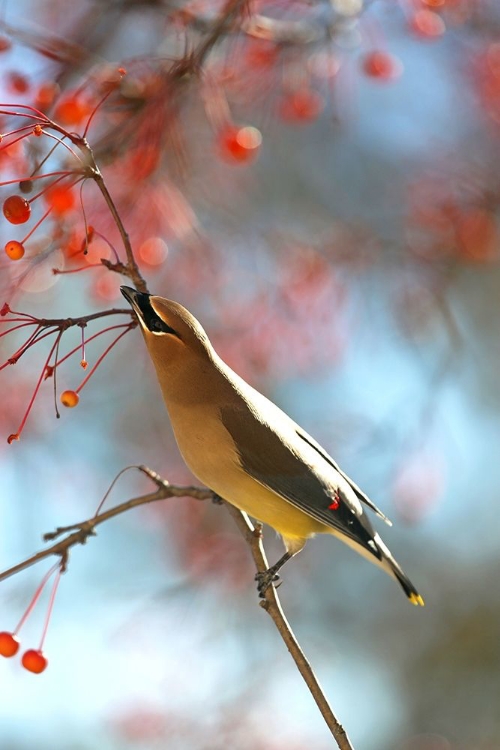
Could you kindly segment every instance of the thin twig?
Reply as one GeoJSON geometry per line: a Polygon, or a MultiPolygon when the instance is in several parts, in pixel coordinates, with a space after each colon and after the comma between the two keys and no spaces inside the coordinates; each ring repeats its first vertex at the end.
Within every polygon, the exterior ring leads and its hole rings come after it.
{"type": "Polygon", "coordinates": [[[220,39],[225,33],[238,15],[242,13],[248,5],[248,0],[229,0],[225,6],[210,32],[195,51],[193,57],[193,62],[196,68],[200,68],[207,56],[220,39]]]}
{"type": "MultiPolygon", "coordinates": [[[[93,177],[108,207],[118,229],[124,246],[127,258],[127,262],[126,266],[122,266],[120,273],[127,276],[133,282],[135,287],[139,292],[148,293],[147,285],[141,274],[134,255],[128,234],[125,229],[119,213],[108,190],[101,173],[96,166],[96,172],[93,177]]],[[[91,154],[93,160],[93,155],[90,147],[88,147],[91,154]]]]}
{"type": "MultiPolygon", "coordinates": [[[[95,535],[95,527],[116,516],[133,508],[150,503],[173,497],[183,497],[188,496],[200,500],[212,499],[213,494],[210,490],[191,486],[183,487],[169,484],[157,476],[157,488],[155,492],[133,498],[83,522],[64,527],[58,527],[55,531],[44,534],[43,541],[51,541],[65,534],[69,534],[57,543],[33,555],[14,566],[0,573],[0,582],[15,574],[20,572],[48,557],[54,555],[61,557],[64,569],[67,565],[69,551],[73,546],[86,543],[88,538],[95,535]]],[[[139,467],[153,479],[154,473],[144,467],[139,467]]]]}
{"type": "MultiPolygon", "coordinates": [[[[94,320],[113,315],[125,315],[131,318],[131,313],[130,309],[124,309],[114,308],[78,317],[58,318],[37,318],[27,321],[29,324],[36,325],[42,328],[54,327],[65,330],[74,326],[80,326],[94,320]]],[[[7,317],[3,319],[8,323],[13,321],[7,317]]]]}
{"type": "MultiPolygon", "coordinates": [[[[283,612],[275,587],[271,585],[265,591],[264,598],[260,603],[262,608],[266,610],[272,619],[281,637],[289,651],[297,667],[318,707],[340,750],[354,750],[345,730],[335,715],[316,677],[312,668],[294,634],[283,612]]],[[[262,542],[262,537],[260,528],[253,525],[247,515],[232,505],[226,504],[228,510],[249,547],[258,572],[264,572],[268,570],[269,566],[262,542]]]]}

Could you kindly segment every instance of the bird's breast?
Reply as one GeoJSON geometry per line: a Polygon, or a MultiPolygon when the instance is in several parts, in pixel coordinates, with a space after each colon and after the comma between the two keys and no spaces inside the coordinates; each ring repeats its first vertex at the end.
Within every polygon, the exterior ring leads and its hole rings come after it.
{"type": "Polygon", "coordinates": [[[177,444],[184,460],[194,475],[204,484],[230,503],[257,519],[271,526],[280,534],[289,539],[305,539],[317,533],[327,532],[328,528],[250,476],[241,466],[240,458],[232,438],[224,426],[215,410],[198,405],[196,410],[170,404],[168,408],[177,444]]]}

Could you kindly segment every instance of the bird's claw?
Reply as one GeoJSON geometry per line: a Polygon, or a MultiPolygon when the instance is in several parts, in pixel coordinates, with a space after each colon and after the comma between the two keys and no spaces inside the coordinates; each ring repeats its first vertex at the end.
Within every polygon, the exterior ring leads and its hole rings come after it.
{"type": "Polygon", "coordinates": [[[264,598],[266,590],[268,589],[270,585],[274,584],[276,588],[281,585],[282,581],[279,575],[275,573],[271,570],[260,572],[255,575],[255,579],[257,582],[257,588],[260,598],[264,598]]]}

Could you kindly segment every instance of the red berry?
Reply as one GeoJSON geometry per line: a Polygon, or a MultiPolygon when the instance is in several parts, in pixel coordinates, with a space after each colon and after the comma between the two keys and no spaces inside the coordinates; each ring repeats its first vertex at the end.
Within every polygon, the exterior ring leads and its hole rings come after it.
{"type": "Polygon", "coordinates": [[[17,637],[13,634],[8,632],[0,632],[0,655],[9,658],[16,654],[20,646],[20,642],[17,637]]]}
{"type": "Polygon", "coordinates": [[[23,654],[21,662],[23,667],[27,670],[33,673],[38,674],[44,671],[47,666],[48,661],[40,650],[29,649],[23,654]]]}
{"type": "Polygon", "coordinates": [[[69,211],[75,206],[75,194],[67,187],[58,184],[50,188],[44,193],[44,197],[50,207],[51,206],[54,213],[60,216],[69,211]]]}
{"type": "Polygon", "coordinates": [[[6,254],[10,259],[15,261],[20,259],[24,256],[25,252],[24,246],[18,241],[13,240],[8,242],[7,242],[4,248],[6,254]]]}
{"type": "Polygon", "coordinates": [[[243,127],[232,125],[227,125],[219,134],[219,143],[221,154],[227,161],[243,163],[253,160],[257,154],[262,141],[262,136],[260,132],[257,128],[250,126],[243,127]]]}
{"type": "Polygon", "coordinates": [[[32,192],[33,188],[33,181],[28,179],[29,180],[24,180],[20,181],[19,186],[20,189],[22,193],[28,194],[32,192]]]}
{"type": "Polygon", "coordinates": [[[60,90],[58,84],[49,82],[48,82],[41,85],[36,92],[35,101],[35,106],[39,109],[43,111],[52,105],[60,90]]]}
{"type": "Polygon", "coordinates": [[[16,93],[21,94],[27,93],[30,87],[30,84],[27,78],[22,74],[16,71],[13,71],[8,74],[8,83],[9,87],[12,91],[16,93]]]}
{"type": "Polygon", "coordinates": [[[401,75],[403,68],[401,61],[396,57],[385,52],[381,51],[373,51],[365,55],[362,62],[362,68],[366,75],[383,80],[393,80],[401,75]]]}
{"type": "Polygon", "coordinates": [[[4,36],[0,36],[0,53],[2,53],[8,51],[12,46],[11,40],[4,36]]]}
{"type": "Polygon", "coordinates": [[[414,14],[410,20],[410,27],[414,33],[422,37],[429,38],[436,38],[443,35],[446,31],[446,27],[444,22],[440,15],[430,10],[423,9],[416,12],[414,14]]]}
{"type": "Polygon", "coordinates": [[[61,402],[65,407],[72,408],[76,406],[79,402],[79,396],[75,391],[71,390],[66,390],[61,394],[60,398],[61,402]]]}
{"type": "Polygon", "coordinates": [[[120,296],[119,287],[113,274],[106,272],[96,277],[92,286],[91,293],[97,299],[111,300],[115,300],[120,296]]]}
{"type": "Polygon", "coordinates": [[[251,40],[248,45],[246,52],[246,58],[245,62],[252,68],[264,68],[271,67],[277,60],[279,56],[279,49],[277,45],[261,40],[251,40]]]}
{"type": "Polygon", "coordinates": [[[4,202],[3,207],[3,212],[6,219],[13,224],[21,224],[26,222],[29,220],[31,213],[31,208],[29,202],[21,196],[17,195],[9,196],[4,202]]]}
{"type": "Polygon", "coordinates": [[[88,102],[76,96],[65,99],[58,104],[55,111],[54,119],[55,119],[65,125],[70,124],[79,125],[90,116],[92,109],[88,102]]]}
{"type": "Polygon", "coordinates": [[[311,89],[305,88],[291,92],[282,99],[280,106],[280,115],[284,120],[295,123],[305,123],[310,122],[316,119],[324,109],[325,103],[323,97],[317,92],[311,89]]]}
{"type": "Polygon", "coordinates": [[[148,237],[139,247],[138,253],[141,260],[145,263],[151,266],[161,265],[168,255],[168,247],[164,240],[159,237],[148,237]]]}

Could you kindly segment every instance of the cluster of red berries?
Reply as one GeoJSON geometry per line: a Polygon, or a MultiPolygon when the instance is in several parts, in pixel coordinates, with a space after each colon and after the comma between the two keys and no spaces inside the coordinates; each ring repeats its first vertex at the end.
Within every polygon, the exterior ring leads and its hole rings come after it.
{"type": "Polygon", "coordinates": [[[11,658],[18,653],[20,646],[20,641],[17,635],[32,612],[46,585],[51,576],[56,573],[48,605],[41,641],[38,649],[29,649],[24,652],[21,659],[21,663],[24,668],[32,673],[39,674],[45,670],[48,664],[48,661],[43,652],[43,645],[47,631],[61,574],[61,568],[60,563],[56,563],[45,575],[36,590],[29,604],[16,628],[13,632],[4,631],[0,633],[0,655],[6,658],[11,658]]]}
{"type": "MultiPolygon", "coordinates": [[[[44,190],[43,194],[49,209],[43,218],[51,212],[60,217],[74,208],[76,202],[74,193],[69,187],[60,185],[54,185],[44,190]]],[[[20,225],[28,222],[31,216],[31,202],[22,196],[17,194],[7,197],[3,204],[3,214],[6,220],[14,225],[20,225]]],[[[30,237],[34,230],[32,230],[22,241],[12,240],[8,241],[4,246],[4,250],[7,256],[12,260],[16,261],[21,259],[25,253],[24,243],[30,237]]],[[[33,200],[41,194],[32,199],[33,200]]]]}
{"type": "MultiPolygon", "coordinates": [[[[22,666],[29,671],[38,674],[44,671],[48,664],[48,660],[40,649],[29,649],[24,652],[21,660],[22,666]]],[[[15,633],[5,631],[0,633],[0,655],[9,658],[15,656],[20,648],[20,642],[15,633]]]]}

